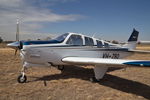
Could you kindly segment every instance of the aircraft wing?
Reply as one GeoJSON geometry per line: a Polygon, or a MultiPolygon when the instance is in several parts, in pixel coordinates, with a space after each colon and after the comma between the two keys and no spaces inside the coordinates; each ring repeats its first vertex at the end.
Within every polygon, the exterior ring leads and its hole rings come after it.
{"type": "MultiPolygon", "coordinates": [[[[82,65],[126,65],[137,66],[150,67],[150,61],[146,60],[133,60],[119,59],[111,59],[97,58],[80,57],[66,57],[62,59],[63,62],[71,64],[82,65]]],[[[118,67],[123,67],[121,66],[115,66],[118,67]]]]}

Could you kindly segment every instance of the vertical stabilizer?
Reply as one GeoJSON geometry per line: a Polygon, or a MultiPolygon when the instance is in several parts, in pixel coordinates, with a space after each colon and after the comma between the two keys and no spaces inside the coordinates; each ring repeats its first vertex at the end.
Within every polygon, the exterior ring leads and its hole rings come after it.
{"type": "Polygon", "coordinates": [[[133,30],[133,31],[131,35],[128,40],[128,42],[124,45],[122,46],[128,48],[132,50],[136,48],[136,46],[138,39],[139,32],[134,29],[133,30]]]}
{"type": "Polygon", "coordinates": [[[139,32],[134,29],[133,30],[133,31],[129,39],[128,38],[128,42],[137,42],[138,38],[139,32]]]}

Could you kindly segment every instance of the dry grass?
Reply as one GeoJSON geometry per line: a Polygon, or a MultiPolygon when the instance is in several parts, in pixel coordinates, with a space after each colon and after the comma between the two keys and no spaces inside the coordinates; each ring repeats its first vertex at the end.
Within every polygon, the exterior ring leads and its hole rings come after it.
{"type": "Polygon", "coordinates": [[[4,43],[0,43],[0,48],[6,48],[7,46],[6,45],[8,44],[4,43]]]}
{"type": "MultiPolygon", "coordinates": [[[[102,81],[98,83],[90,83],[89,78],[93,76],[93,71],[91,66],[85,67],[71,66],[67,66],[65,70],[61,72],[54,68],[31,68],[27,71],[28,81],[27,83],[23,84],[21,84],[17,83],[16,79],[19,73],[20,68],[21,70],[21,65],[19,55],[15,56],[14,55],[14,50],[7,48],[1,48],[0,51],[0,100],[150,100],[150,68],[140,68],[132,67],[125,69],[127,70],[120,69],[116,70],[112,69],[109,70],[102,81]]],[[[129,58],[141,59],[145,59],[150,60],[150,55],[136,54],[132,56],[129,58]]],[[[147,49],[148,51],[150,47],[143,47],[139,46],[138,48],[147,49]]]]}

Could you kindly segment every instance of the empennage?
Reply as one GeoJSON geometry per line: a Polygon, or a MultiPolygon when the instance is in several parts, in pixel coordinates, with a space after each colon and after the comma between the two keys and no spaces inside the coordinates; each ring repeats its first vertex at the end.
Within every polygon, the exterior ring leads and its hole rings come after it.
{"type": "Polygon", "coordinates": [[[128,40],[128,41],[124,46],[123,44],[123,48],[128,48],[128,52],[137,53],[141,53],[144,54],[142,53],[148,54],[146,53],[150,54],[150,51],[136,50],[135,51],[136,47],[136,44],[137,46],[139,33],[137,30],[133,29],[133,31],[131,35],[128,40]]]}
{"type": "Polygon", "coordinates": [[[130,50],[134,50],[136,47],[138,39],[139,32],[134,29],[133,30],[133,31],[131,35],[128,40],[128,42],[124,45],[122,46],[129,49],[130,50]]]}

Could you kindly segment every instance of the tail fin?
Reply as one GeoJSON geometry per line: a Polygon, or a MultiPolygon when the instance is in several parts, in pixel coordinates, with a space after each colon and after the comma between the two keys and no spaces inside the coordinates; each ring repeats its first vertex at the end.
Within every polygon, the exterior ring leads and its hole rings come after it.
{"type": "Polygon", "coordinates": [[[139,32],[134,29],[133,30],[133,31],[129,39],[128,38],[128,42],[134,42],[132,41],[137,42],[138,38],[139,32]]]}
{"type": "Polygon", "coordinates": [[[128,48],[132,50],[136,48],[136,46],[138,38],[139,32],[134,29],[133,30],[133,31],[131,35],[128,40],[128,41],[129,42],[122,46],[128,48]]]}

